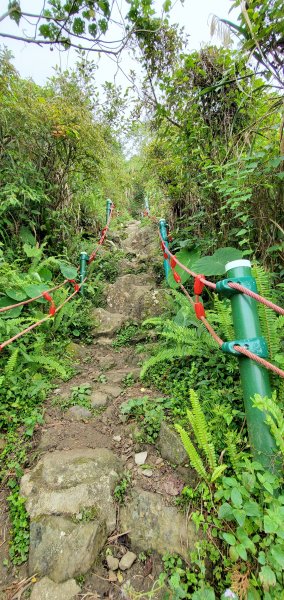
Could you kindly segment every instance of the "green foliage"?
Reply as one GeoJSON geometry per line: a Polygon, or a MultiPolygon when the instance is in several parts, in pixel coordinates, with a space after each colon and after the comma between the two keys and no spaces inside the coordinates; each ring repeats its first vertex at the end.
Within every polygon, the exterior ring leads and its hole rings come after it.
{"type": "Polygon", "coordinates": [[[14,487],[12,492],[7,498],[9,509],[12,526],[12,540],[10,544],[9,553],[11,560],[15,565],[19,565],[26,561],[28,557],[29,545],[29,521],[25,506],[25,499],[19,495],[19,487],[14,487]]]}
{"type": "Polygon", "coordinates": [[[113,348],[119,348],[125,346],[131,345],[135,339],[136,336],[139,330],[139,326],[138,325],[134,323],[130,323],[121,328],[116,334],[116,337],[112,344],[113,348]]]}
{"type": "Polygon", "coordinates": [[[122,477],[116,486],[113,494],[116,501],[120,504],[124,504],[127,491],[131,483],[131,474],[129,471],[125,471],[124,475],[122,477]]]}
{"type": "Polygon", "coordinates": [[[68,398],[60,399],[60,407],[64,410],[68,409],[71,405],[72,406],[78,405],[90,409],[91,405],[90,401],[90,397],[92,390],[91,384],[82,384],[79,386],[73,386],[71,389],[71,396],[68,398]]]}
{"type": "Polygon", "coordinates": [[[216,454],[209,428],[200,404],[198,396],[193,390],[190,390],[190,399],[192,410],[187,410],[187,417],[199,447],[206,457],[208,466],[206,467],[191,440],[189,435],[180,424],[176,424],[175,427],[180,435],[185,449],[189,457],[191,465],[204,480],[213,482],[218,479],[227,467],[228,466],[223,464],[217,466],[216,454]]]}
{"type": "Polygon", "coordinates": [[[161,423],[165,415],[165,411],[171,408],[172,404],[173,404],[171,400],[167,398],[150,398],[147,396],[130,400],[121,404],[121,413],[129,418],[133,417],[137,420],[142,432],[141,439],[149,443],[154,443],[158,436],[160,429],[161,423]]]}
{"type": "Polygon", "coordinates": [[[269,426],[269,427],[277,445],[280,450],[284,459],[284,418],[283,411],[277,403],[276,391],[274,391],[271,398],[263,397],[256,393],[253,399],[253,406],[266,413],[266,422],[269,426]]]}

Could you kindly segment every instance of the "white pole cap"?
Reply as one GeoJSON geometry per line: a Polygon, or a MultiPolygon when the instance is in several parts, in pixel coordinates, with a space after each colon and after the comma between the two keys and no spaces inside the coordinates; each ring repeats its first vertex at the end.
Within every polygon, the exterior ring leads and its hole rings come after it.
{"type": "Polygon", "coordinates": [[[239,260],[232,261],[226,264],[225,267],[226,272],[228,272],[230,269],[240,267],[251,267],[251,263],[249,260],[243,259],[237,259],[239,260]]]}

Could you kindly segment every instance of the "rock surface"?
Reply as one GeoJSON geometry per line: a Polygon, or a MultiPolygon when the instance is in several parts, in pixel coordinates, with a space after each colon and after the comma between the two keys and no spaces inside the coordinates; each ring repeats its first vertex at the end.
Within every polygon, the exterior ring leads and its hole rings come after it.
{"type": "Polygon", "coordinates": [[[71,407],[70,407],[66,413],[66,417],[72,419],[72,420],[81,421],[83,420],[92,418],[92,412],[86,408],[83,407],[79,405],[75,405],[71,407]]]}
{"type": "Polygon", "coordinates": [[[55,583],[46,576],[34,585],[30,598],[30,600],[73,600],[81,590],[74,579],[71,579],[60,584],[55,583]]]}
{"type": "Polygon", "coordinates": [[[102,308],[97,308],[92,311],[92,316],[97,325],[95,325],[92,331],[93,335],[96,336],[105,335],[109,336],[113,335],[116,331],[120,329],[124,323],[128,320],[128,316],[118,313],[114,312],[109,312],[102,308]]]}
{"type": "Polygon", "coordinates": [[[119,307],[119,312],[128,315],[128,319],[136,320],[140,321],[148,316],[161,314],[165,307],[165,292],[156,290],[155,280],[147,274],[141,274],[134,277],[131,273],[118,278],[115,283],[109,285],[107,292],[107,305],[110,313],[115,313],[119,307]]]}
{"type": "Polygon", "coordinates": [[[76,523],[70,518],[59,516],[44,516],[31,522],[30,531],[29,574],[37,573],[41,576],[48,575],[54,582],[61,582],[73,577],[86,573],[91,567],[102,548],[105,542],[106,534],[106,530],[105,521],[99,518],[95,520],[85,523],[76,523]]]}
{"type": "Polygon", "coordinates": [[[176,553],[180,554],[183,558],[188,559],[188,552],[194,548],[194,543],[198,540],[193,523],[187,520],[185,516],[175,507],[167,506],[162,496],[140,489],[136,488],[131,501],[127,505],[122,507],[120,514],[122,530],[130,530],[129,536],[134,548],[140,551],[152,549],[163,555],[166,552],[176,553]]]}
{"type": "Polygon", "coordinates": [[[99,408],[105,406],[106,406],[108,399],[108,394],[105,393],[100,391],[95,391],[97,392],[93,392],[90,398],[91,404],[93,408],[99,408]]]}
{"type": "Polygon", "coordinates": [[[126,553],[121,559],[119,563],[119,567],[122,571],[130,569],[137,557],[135,553],[128,551],[126,553]]]}
{"type": "Polygon", "coordinates": [[[106,560],[108,568],[109,569],[112,571],[116,571],[118,569],[119,565],[119,559],[111,555],[108,555],[106,558],[106,560]]]}
{"type": "Polygon", "coordinates": [[[29,571],[41,575],[49,575],[57,583],[88,571],[102,547],[108,534],[112,532],[116,523],[116,508],[113,500],[112,493],[122,471],[122,463],[110,450],[103,448],[82,448],[60,452],[56,451],[45,455],[32,471],[23,476],[21,483],[21,495],[27,498],[26,507],[31,519],[30,530],[31,543],[30,548],[29,571]]]}
{"type": "Polygon", "coordinates": [[[160,431],[157,441],[157,446],[161,454],[162,458],[166,460],[172,464],[181,465],[188,462],[188,456],[181,441],[180,437],[177,432],[170,427],[162,420],[160,431]]]}

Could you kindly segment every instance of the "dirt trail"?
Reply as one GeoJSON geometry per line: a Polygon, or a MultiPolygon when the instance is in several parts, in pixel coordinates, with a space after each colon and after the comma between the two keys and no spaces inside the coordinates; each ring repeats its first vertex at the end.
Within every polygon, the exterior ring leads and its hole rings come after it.
{"type": "MultiPolygon", "coordinates": [[[[20,597],[27,598],[31,592],[31,600],[71,600],[75,598],[120,598],[122,588],[125,597],[129,597],[127,590],[129,586],[139,592],[151,589],[162,568],[160,555],[167,550],[186,554],[189,539],[194,537],[193,531],[188,529],[184,519],[174,506],[174,498],[182,490],[187,470],[181,465],[176,469],[160,456],[160,447],[140,442],[135,420],[125,420],[120,411],[121,404],[132,398],[160,396],[156,391],[145,388],[139,379],[141,357],[133,346],[116,349],[112,345],[116,330],[122,323],[133,320],[139,321],[147,314],[157,314],[161,309],[156,297],[160,294],[149,265],[145,271],[150,250],[155,252],[158,244],[150,227],[142,229],[138,221],[127,224],[121,246],[125,253],[121,268],[126,272],[112,285],[108,286],[107,309],[98,309],[97,316],[101,321],[93,344],[89,346],[74,346],[77,373],[72,379],[55,389],[46,407],[44,424],[41,429],[35,453],[35,467],[22,479],[22,492],[27,498],[27,509],[31,517],[31,544],[29,565],[21,569],[22,578],[38,573],[37,582],[20,597]],[[63,411],[61,405],[71,394],[72,388],[87,385],[91,386],[94,411],[91,415],[79,406],[63,411]],[[122,509],[113,501],[113,488],[125,478],[125,473],[132,483],[122,509]],[[134,549],[137,557],[132,567],[115,569],[108,564],[108,555],[121,562],[134,549]],[[138,455],[142,451],[147,452],[146,469],[136,464],[138,455]],[[79,511],[74,499],[82,492],[82,507],[79,500],[79,511]],[[110,526],[102,508],[103,503],[109,516],[110,526]],[[105,482],[100,488],[97,474],[105,482]],[[62,547],[62,535],[67,543],[62,547]],[[81,460],[82,468],[77,467],[81,460]]],[[[14,596],[9,593],[5,597],[10,600],[14,596]]]]}

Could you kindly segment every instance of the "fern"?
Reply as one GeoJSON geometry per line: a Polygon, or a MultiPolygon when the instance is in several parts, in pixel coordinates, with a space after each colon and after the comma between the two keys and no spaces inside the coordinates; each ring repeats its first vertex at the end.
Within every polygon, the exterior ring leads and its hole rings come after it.
{"type": "Polygon", "coordinates": [[[64,379],[67,377],[67,373],[63,366],[58,363],[58,361],[48,356],[34,354],[29,356],[30,360],[35,363],[40,365],[48,371],[57,373],[59,375],[64,379]]]}
{"type": "MultiPolygon", "coordinates": [[[[262,334],[265,338],[268,344],[269,354],[271,359],[281,350],[281,345],[280,336],[278,332],[278,325],[279,317],[277,317],[276,313],[262,304],[261,303],[257,303],[259,317],[261,326],[262,334]]],[[[258,292],[263,296],[267,298],[271,298],[271,293],[272,287],[271,282],[271,278],[264,268],[258,265],[254,265],[252,272],[257,284],[258,292]]]]}
{"type": "Polygon", "coordinates": [[[197,471],[198,475],[208,482],[213,482],[221,476],[221,475],[227,467],[226,465],[217,465],[216,453],[204,414],[202,410],[198,396],[194,390],[190,390],[190,399],[192,407],[192,410],[187,410],[187,416],[196,439],[197,444],[204,453],[208,463],[208,472],[201,458],[192,442],[188,434],[181,425],[177,424],[174,426],[179,433],[185,449],[189,457],[190,462],[193,468],[197,471]]]}
{"type": "Polygon", "coordinates": [[[227,340],[231,340],[235,337],[233,325],[232,320],[231,308],[229,304],[225,301],[220,299],[217,294],[214,294],[214,312],[210,312],[208,313],[214,321],[218,323],[223,333],[227,340]]]}
{"type": "MultiPolygon", "coordinates": [[[[179,358],[183,358],[188,357],[189,353],[187,348],[182,346],[178,346],[173,348],[165,348],[161,350],[155,355],[151,357],[144,363],[141,372],[141,379],[145,375],[146,371],[150,368],[161,362],[170,361],[179,358]]],[[[192,351],[191,349],[191,355],[194,355],[192,351]]]]}
{"type": "Polygon", "coordinates": [[[187,410],[187,415],[190,422],[193,428],[196,438],[197,442],[199,446],[204,452],[207,458],[211,470],[215,469],[217,464],[215,450],[205,417],[201,407],[197,393],[191,389],[190,392],[190,399],[192,407],[192,411],[187,410]]]}
{"type": "Polygon", "coordinates": [[[272,398],[263,397],[258,394],[255,394],[253,400],[253,406],[266,413],[266,422],[269,426],[272,434],[273,434],[275,441],[281,452],[284,458],[284,418],[283,413],[281,409],[276,402],[276,392],[272,392],[272,398]]]}
{"type": "Polygon", "coordinates": [[[19,352],[19,348],[16,348],[12,353],[7,362],[5,366],[5,375],[8,377],[13,374],[14,371],[16,366],[19,352]]]}
{"type": "Polygon", "coordinates": [[[206,481],[208,481],[208,475],[205,467],[200,457],[190,439],[187,433],[179,424],[175,424],[176,429],[180,435],[182,442],[187,453],[188,454],[191,466],[195,469],[199,476],[203,478],[206,481]]]}

